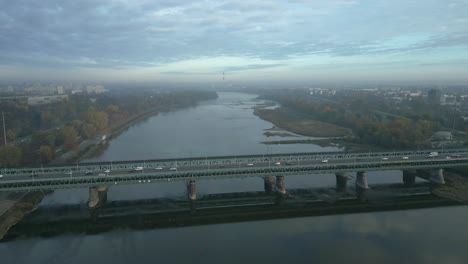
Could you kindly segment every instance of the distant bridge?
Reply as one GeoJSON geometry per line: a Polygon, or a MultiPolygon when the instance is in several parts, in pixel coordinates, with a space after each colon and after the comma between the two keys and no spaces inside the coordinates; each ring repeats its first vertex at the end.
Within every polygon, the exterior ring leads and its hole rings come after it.
{"type": "Polygon", "coordinates": [[[439,151],[437,156],[428,157],[432,150],[401,151],[395,152],[372,152],[350,153],[335,152],[329,153],[301,153],[212,157],[152,160],[86,163],[79,163],[71,165],[49,166],[30,168],[4,169],[0,170],[0,191],[29,191],[34,190],[85,187],[99,187],[122,184],[138,184],[173,181],[186,181],[190,198],[195,198],[195,180],[236,178],[245,177],[268,177],[277,176],[276,181],[265,180],[265,188],[273,188],[285,194],[284,176],[291,175],[307,175],[327,173],[336,174],[338,185],[345,183],[348,177],[345,173],[356,172],[356,184],[367,190],[367,171],[403,170],[403,179],[405,183],[411,184],[416,176],[423,176],[439,184],[444,184],[443,168],[447,168],[468,165],[468,149],[449,149],[439,151]]]}

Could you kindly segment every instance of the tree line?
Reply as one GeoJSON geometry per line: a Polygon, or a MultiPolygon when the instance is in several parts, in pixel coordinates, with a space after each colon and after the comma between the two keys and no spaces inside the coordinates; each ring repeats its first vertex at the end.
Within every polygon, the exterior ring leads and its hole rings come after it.
{"type": "MultiPolygon", "coordinates": [[[[398,116],[401,112],[394,111],[394,115],[384,115],[380,112],[373,110],[389,111],[390,113],[392,108],[389,102],[385,102],[382,98],[357,96],[337,97],[333,101],[329,100],[319,100],[308,95],[306,91],[302,90],[290,90],[288,91],[277,91],[263,92],[262,96],[267,99],[273,100],[279,102],[282,106],[289,107],[307,114],[312,118],[321,121],[349,128],[353,131],[353,138],[348,139],[354,142],[375,145],[390,149],[400,149],[424,146],[426,141],[442,125],[437,121],[426,119],[426,115],[421,115],[415,112],[408,118],[402,116],[398,116]]],[[[428,104],[426,108],[431,108],[428,104]]]]}
{"type": "Polygon", "coordinates": [[[11,101],[1,105],[0,110],[6,113],[5,118],[7,130],[6,136],[9,144],[4,146],[3,132],[0,138],[0,166],[12,167],[22,165],[46,164],[55,158],[58,154],[72,150],[77,150],[81,141],[94,138],[97,136],[105,134],[141,114],[150,111],[155,113],[169,111],[179,108],[193,106],[201,100],[213,99],[217,97],[216,92],[198,91],[178,91],[158,94],[149,93],[119,94],[110,94],[94,95],[82,94],[70,95],[66,101],[51,104],[34,106],[29,105],[24,101],[11,101]]]}

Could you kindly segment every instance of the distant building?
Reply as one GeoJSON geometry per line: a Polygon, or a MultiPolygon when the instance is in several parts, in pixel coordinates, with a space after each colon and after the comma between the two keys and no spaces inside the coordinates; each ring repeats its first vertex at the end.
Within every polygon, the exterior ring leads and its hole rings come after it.
{"type": "Polygon", "coordinates": [[[57,86],[57,94],[61,95],[62,93],[63,95],[64,91],[63,86],[57,86]]]}
{"type": "Polygon", "coordinates": [[[64,100],[68,100],[68,96],[66,95],[55,95],[51,96],[42,96],[28,97],[27,101],[28,105],[34,106],[35,105],[40,105],[54,103],[60,102],[64,100]]]}
{"type": "Polygon", "coordinates": [[[104,89],[105,88],[101,85],[89,85],[87,86],[86,87],[86,91],[89,93],[94,93],[98,94],[108,92],[108,90],[104,89]]]}
{"type": "Polygon", "coordinates": [[[442,95],[440,99],[440,104],[443,105],[455,105],[457,101],[457,97],[454,95],[442,95]]]}
{"type": "Polygon", "coordinates": [[[430,103],[439,104],[440,104],[441,96],[441,91],[437,89],[432,89],[428,91],[428,100],[430,103]]]}
{"type": "Polygon", "coordinates": [[[312,95],[321,95],[332,96],[336,94],[336,90],[331,89],[317,88],[309,88],[309,94],[312,95]]]}
{"type": "Polygon", "coordinates": [[[418,92],[410,92],[409,96],[412,97],[418,97],[422,96],[422,92],[420,91],[416,91],[418,92]]]}
{"type": "Polygon", "coordinates": [[[83,93],[83,90],[72,90],[71,93],[72,95],[80,93],[83,93]]]}

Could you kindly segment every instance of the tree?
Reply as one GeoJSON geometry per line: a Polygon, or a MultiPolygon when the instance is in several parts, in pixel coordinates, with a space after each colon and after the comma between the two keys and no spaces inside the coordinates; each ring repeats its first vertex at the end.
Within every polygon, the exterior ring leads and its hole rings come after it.
{"type": "Polygon", "coordinates": [[[96,131],[101,131],[107,128],[108,124],[108,114],[105,112],[88,111],[84,114],[82,119],[86,122],[92,124],[98,130],[96,131]]]}
{"type": "Polygon", "coordinates": [[[106,110],[109,114],[118,112],[119,111],[119,107],[116,105],[112,105],[112,104],[108,106],[106,110]]]}
{"type": "Polygon", "coordinates": [[[92,124],[90,124],[86,123],[86,124],[82,126],[81,133],[82,137],[86,139],[89,139],[94,137],[95,135],[96,137],[96,131],[97,133],[96,127],[92,124]]]}
{"type": "Polygon", "coordinates": [[[47,145],[42,145],[39,150],[40,154],[41,162],[43,163],[47,163],[51,161],[53,159],[54,153],[51,147],[47,145]]]}
{"type": "Polygon", "coordinates": [[[22,154],[21,150],[17,147],[12,145],[6,145],[8,146],[4,146],[0,147],[0,164],[3,166],[11,167],[19,165],[21,160],[22,154]]]}
{"type": "Polygon", "coordinates": [[[50,134],[46,136],[47,144],[50,146],[55,146],[56,138],[57,137],[53,134],[50,134]]]}
{"type": "Polygon", "coordinates": [[[70,126],[64,126],[62,130],[63,141],[63,145],[66,150],[71,150],[76,149],[78,140],[77,141],[78,134],[74,128],[70,126]]]}
{"type": "Polygon", "coordinates": [[[8,129],[7,132],[7,138],[8,142],[14,142],[16,138],[16,134],[12,129],[8,129]]]}

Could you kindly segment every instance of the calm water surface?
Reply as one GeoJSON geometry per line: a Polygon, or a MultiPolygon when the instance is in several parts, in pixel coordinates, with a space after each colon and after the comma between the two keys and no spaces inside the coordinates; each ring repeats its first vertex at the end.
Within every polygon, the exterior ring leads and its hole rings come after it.
{"type": "MultiPolygon", "coordinates": [[[[274,220],[268,221],[225,224],[146,231],[117,230],[97,235],[63,235],[52,238],[26,238],[0,244],[0,263],[180,263],[329,263],[468,263],[468,254],[465,249],[468,236],[466,221],[468,214],[466,207],[454,207],[406,211],[274,220]]],[[[111,142],[103,154],[93,160],[106,161],[133,159],[145,159],[274,153],[328,151],[341,151],[337,148],[327,148],[306,144],[266,146],[260,142],[280,138],[263,136],[265,130],[273,126],[253,115],[253,107],[261,103],[253,95],[237,93],[219,93],[219,99],[205,102],[194,108],[158,115],[130,128],[111,142]]],[[[158,184],[148,184],[112,187],[108,194],[109,200],[118,200],[176,196],[183,196],[185,192],[184,182],[158,184]]],[[[197,192],[199,196],[210,193],[257,191],[263,190],[263,180],[259,178],[197,181],[197,192]]],[[[45,198],[40,205],[85,203],[88,198],[88,189],[60,190],[45,198]]],[[[287,176],[286,188],[299,188],[317,186],[332,186],[336,183],[333,175],[287,176]]],[[[369,184],[400,182],[401,171],[369,173],[369,184]]]]}

